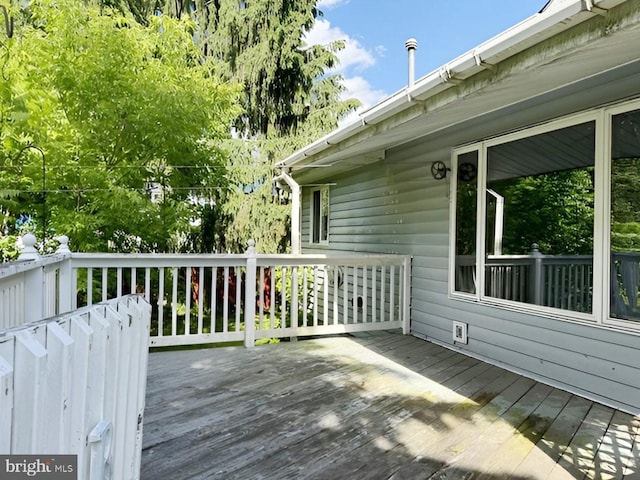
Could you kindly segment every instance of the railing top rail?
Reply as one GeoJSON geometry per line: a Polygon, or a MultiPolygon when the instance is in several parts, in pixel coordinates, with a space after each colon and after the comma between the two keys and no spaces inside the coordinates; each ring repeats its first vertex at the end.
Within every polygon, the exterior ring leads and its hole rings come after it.
{"type": "Polygon", "coordinates": [[[397,266],[402,264],[404,260],[410,258],[409,256],[384,254],[347,254],[340,253],[331,255],[321,254],[275,255],[257,255],[256,257],[258,266],[291,266],[314,265],[346,265],[363,266],[384,265],[389,266],[393,265],[397,266]]]}
{"type": "MultiPolygon", "coordinates": [[[[72,255],[72,267],[77,268],[158,267],[243,266],[251,255],[247,254],[108,254],[100,253],[94,254],[83,253],[72,255]]],[[[409,257],[399,255],[379,254],[333,254],[329,255],[321,254],[281,254],[275,255],[257,254],[255,256],[258,266],[290,266],[313,265],[401,265],[404,260],[409,257]]]]}
{"type": "Polygon", "coordinates": [[[488,255],[486,263],[487,265],[496,264],[529,264],[533,260],[540,260],[544,263],[591,263],[593,258],[592,255],[540,255],[488,255]]]}
{"type": "Polygon", "coordinates": [[[188,266],[192,267],[197,266],[240,266],[245,264],[247,255],[243,254],[134,254],[77,253],[72,255],[72,267],[76,268],[125,267],[184,267],[188,266]]]}
{"type": "Polygon", "coordinates": [[[23,272],[50,265],[63,262],[70,257],[70,254],[61,254],[56,254],[43,256],[36,260],[28,260],[8,262],[0,264],[0,280],[23,272]]]}
{"type": "Polygon", "coordinates": [[[593,262],[593,256],[589,255],[547,255],[541,257],[543,265],[591,265],[593,262]]]}

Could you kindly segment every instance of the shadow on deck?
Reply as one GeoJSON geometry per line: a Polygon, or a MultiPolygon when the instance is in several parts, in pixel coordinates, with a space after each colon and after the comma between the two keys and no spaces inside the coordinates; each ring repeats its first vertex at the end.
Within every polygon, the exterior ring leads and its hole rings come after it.
{"type": "Polygon", "coordinates": [[[315,339],[253,348],[226,348],[154,353],[150,354],[142,465],[142,479],[430,479],[481,478],[485,479],[640,478],[640,419],[412,337],[383,333],[315,339]]]}

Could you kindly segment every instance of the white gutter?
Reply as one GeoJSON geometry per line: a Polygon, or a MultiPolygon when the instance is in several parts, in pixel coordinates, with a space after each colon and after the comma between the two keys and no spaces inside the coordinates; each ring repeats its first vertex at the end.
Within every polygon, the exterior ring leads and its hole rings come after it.
{"type": "Polygon", "coordinates": [[[534,15],[462,55],[422,78],[413,84],[394,94],[373,107],[359,114],[359,118],[341,127],[277,163],[277,167],[291,167],[307,158],[317,154],[342,141],[368,129],[372,125],[380,122],[393,115],[409,108],[416,100],[423,101],[456,83],[451,80],[467,78],[490,65],[491,58],[498,62],[519,53],[535,43],[543,40],[549,36],[570,28],[575,24],[568,21],[579,14],[587,11],[596,16],[595,5],[611,8],[627,0],[602,0],[598,1],[566,0],[560,7],[549,9],[534,15]]]}
{"type": "Polygon", "coordinates": [[[300,208],[301,204],[300,193],[300,186],[295,180],[284,171],[277,176],[273,178],[273,182],[283,181],[290,187],[292,196],[291,228],[291,238],[292,254],[301,254],[300,231],[300,208]]]}

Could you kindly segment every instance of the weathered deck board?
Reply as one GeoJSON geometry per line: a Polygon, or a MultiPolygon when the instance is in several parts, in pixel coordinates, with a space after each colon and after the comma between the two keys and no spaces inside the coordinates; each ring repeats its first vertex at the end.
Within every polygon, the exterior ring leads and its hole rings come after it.
{"type": "Polygon", "coordinates": [[[541,435],[536,444],[536,448],[532,449],[516,469],[513,474],[522,475],[529,473],[535,473],[535,479],[545,479],[549,477],[556,464],[562,456],[592,405],[592,402],[580,397],[573,396],[553,421],[546,431],[541,435]]]}
{"type": "Polygon", "coordinates": [[[632,438],[634,437],[633,444],[631,451],[631,455],[625,466],[624,475],[624,480],[640,480],[640,418],[633,419],[633,425],[629,428],[632,438]]]}
{"type": "Polygon", "coordinates": [[[625,467],[631,462],[632,458],[633,437],[629,427],[632,426],[630,416],[622,412],[615,412],[604,436],[601,441],[596,457],[591,462],[584,478],[595,479],[613,479],[617,480],[623,478],[625,467]]]}
{"type": "Polygon", "coordinates": [[[229,348],[151,353],[144,428],[142,479],[353,479],[477,478],[488,479],[598,478],[635,479],[638,474],[638,419],[412,337],[380,332],[352,337],[335,337],[269,345],[253,349],[229,348]]]}

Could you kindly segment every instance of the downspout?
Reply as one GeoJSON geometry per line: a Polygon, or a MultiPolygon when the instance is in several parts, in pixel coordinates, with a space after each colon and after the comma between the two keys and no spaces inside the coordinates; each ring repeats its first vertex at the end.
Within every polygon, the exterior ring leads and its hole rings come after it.
{"type": "Polygon", "coordinates": [[[291,238],[292,254],[301,254],[300,235],[300,208],[301,204],[300,195],[300,186],[284,169],[279,175],[273,178],[273,182],[283,181],[288,185],[291,190],[292,201],[291,224],[291,238]]]}

